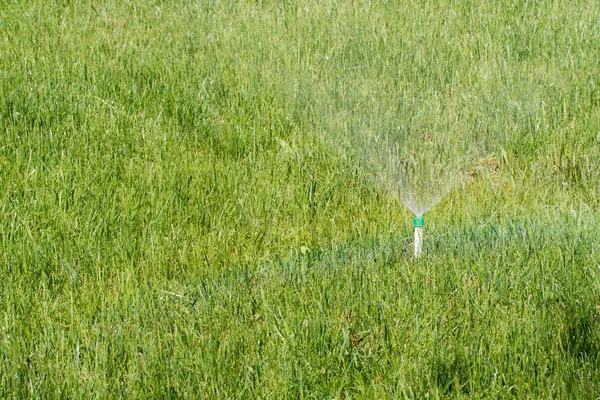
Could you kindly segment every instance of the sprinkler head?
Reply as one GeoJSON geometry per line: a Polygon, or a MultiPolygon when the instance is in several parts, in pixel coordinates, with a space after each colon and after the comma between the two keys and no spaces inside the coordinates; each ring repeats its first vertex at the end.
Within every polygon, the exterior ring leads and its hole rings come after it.
{"type": "Polygon", "coordinates": [[[424,217],[420,216],[422,217],[415,217],[413,220],[414,227],[423,227],[424,225],[424,217]]]}

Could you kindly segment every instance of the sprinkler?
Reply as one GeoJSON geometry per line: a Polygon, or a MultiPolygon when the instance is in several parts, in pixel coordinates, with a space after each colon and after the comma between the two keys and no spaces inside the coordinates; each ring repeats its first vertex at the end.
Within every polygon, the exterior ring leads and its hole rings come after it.
{"type": "Polygon", "coordinates": [[[413,221],[414,225],[414,256],[418,258],[421,254],[422,248],[422,231],[424,224],[424,217],[420,216],[416,216],[413,221]]]}

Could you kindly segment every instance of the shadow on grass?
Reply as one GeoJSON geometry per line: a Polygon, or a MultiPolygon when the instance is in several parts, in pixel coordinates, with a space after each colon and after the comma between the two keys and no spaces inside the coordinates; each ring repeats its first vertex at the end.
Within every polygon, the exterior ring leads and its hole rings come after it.
{"type": "Polygon", "coordinates": [[[582,299],[565,304],[564,315],[563,348],[567,354],[581,361],[596,364],[600,350],[600,311],[598,302],[591,299],[582,299]]]}

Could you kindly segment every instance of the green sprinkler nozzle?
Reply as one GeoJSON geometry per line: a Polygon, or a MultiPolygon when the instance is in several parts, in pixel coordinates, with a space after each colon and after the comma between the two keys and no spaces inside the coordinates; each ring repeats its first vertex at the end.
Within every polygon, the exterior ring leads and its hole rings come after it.
{"type": "Polygon", "coordinates": [[[415,217],[413,221],[414,225],[414,227],[423,227],[424,225],[424,217],[420,216],[422,217],[415,217]]]}

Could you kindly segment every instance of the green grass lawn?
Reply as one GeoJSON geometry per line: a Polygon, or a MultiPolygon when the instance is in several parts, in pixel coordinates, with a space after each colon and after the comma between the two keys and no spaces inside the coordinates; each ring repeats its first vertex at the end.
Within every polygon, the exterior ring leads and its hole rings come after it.
{"type": "Polygon", "coordinates": [[[596,1],[313,1],[0,1],[0,398],[19,398],[591,398],[600,397],[600,4],[596,1]],[[385,149],[368,141],[379,135],[390,137],[406,152],[418,152],[422,160],[436,159],[441,149],[462,161],[458,186],[426,214],[423,258],[412,258],[412,215],[398,199],[402,186],[386,170],[385,149]]]}

